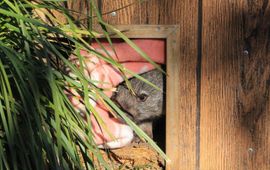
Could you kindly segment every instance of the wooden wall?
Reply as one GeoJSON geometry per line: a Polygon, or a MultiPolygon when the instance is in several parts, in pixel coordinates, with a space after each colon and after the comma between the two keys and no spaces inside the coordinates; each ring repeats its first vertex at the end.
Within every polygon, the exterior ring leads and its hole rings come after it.
{"type": "MultiPolygon", "coordinates": [[[[148,0],[142,3],[137,3],[138,0],[98,0],[99,7],[103,13],[107,13],[103,18],[111,24],[180,24],[180,56],[175,56],[180,58],[180,73],[179,77],[181,81],[179,94],[181,99],[177,103],[181,111],[179,129],[180,135],[174,137],[179,138],[179,144],[173,152],[173,161],[169,169],[176,170],[270,170],[270,104],[269,100],[270,78],[270,5],[268,0],[183,0],[148,0]]],[[[77,3],[74,7],[79,8],[77,3]]]]}

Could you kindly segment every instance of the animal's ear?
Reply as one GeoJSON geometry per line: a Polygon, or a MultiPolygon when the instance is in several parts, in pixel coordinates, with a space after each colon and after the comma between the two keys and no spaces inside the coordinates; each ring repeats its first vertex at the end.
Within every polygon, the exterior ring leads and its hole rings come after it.
{"type": "Polygon", "coordinates": [[[117,87],[116,93],[120,92],[124,90],[128,90],[127,85],[126,87],[125,83],[121,84],[120,83],[117,87]]]}
{"type": "Polygon", "coordinates": [[[142,94],[138,94],[137,97],[139,101],[143,102],[147,100],[148,96],[148,94],[144,93],[140,93],[142,94]]]}

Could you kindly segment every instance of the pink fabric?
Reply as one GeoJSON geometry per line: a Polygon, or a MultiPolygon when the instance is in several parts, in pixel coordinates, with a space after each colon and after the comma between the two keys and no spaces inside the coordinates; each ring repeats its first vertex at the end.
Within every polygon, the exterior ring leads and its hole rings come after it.
{"type": "MultiPolygon", "coordinates": [[[[94,106],[96,110],[99,114],[109,130],[109,135],[106,130],[101,128],[93,115],[90,117],[93,128],[94,138],[95,142],[101,147],[117,148],[122,147],[126,145],[131,141],[133,137],[133,133],[131,128],[120,120],[116,119],[115,117],[111,116],[108,110],[101,102],[92,100],[89,102],[94,106]]],[[[115,89],[117,85],[123,81],[122,77],[118,70],[111,65],[98,58],[98,57],[83,50],[80,51],[81,56],[85,57],[85,62],[86,60],[84,71],[85,75],[92,79],[101,82],[96,84],[100,88],[104,89],[104,93],[110,97],[115,89]]],[[[132,48],[127,44],[117,39],[114,43],[115,54],[109,44],[110,43],[102,42],[102,44],[113,58],[123,65],[126,68],[136,73],[142,73],[150,70],[154,68],[151,64],[146,61],[132,48]]],[[[136,39],[132,41],[138,46],[154,61],[162,65],[165,61],[165,43],[163,40],[153,39],[136,39]]],[[[74,90],[70,89],[73,95],[69,97],[71,102],[74,105],[75,109],[83,113],[85,112],[85,107],[80,101],[80,96],[74,90]]],[[[105,55],[98,43],[93,43],[92,46],[94,49],[105,55]]],[[[78,66],[79,66],[78,59],[75,55],[70,56],[70,60],[78,66]]],[[[125,75],[129,77],[131,75],[125,75]]]]}

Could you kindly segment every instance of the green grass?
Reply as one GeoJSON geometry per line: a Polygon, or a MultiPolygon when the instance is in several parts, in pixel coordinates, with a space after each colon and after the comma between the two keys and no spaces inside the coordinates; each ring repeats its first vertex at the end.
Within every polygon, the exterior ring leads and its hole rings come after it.
{"type": "MultiPolygon", "coordinates": [[[[84,165],[87,169],[95,169],[92,161],[89,156],[91,152],[106,169],[110,169],[109,165],[103,160],[101,155],[92,138],[92,133],[91,124],[83,120],[79,113],[76,112],[64,92],[68,84],[82,94],[87,111],[87,118],[92,113],[99,117],[89,102],[89,96],[94,95],[102,99],[111,107],[119,113],[119,117],[121,117],[143,138],[147,141],[165,158],[165,154],[160,150],[154,142],[131,121],[127,118],[125,114],[118,108],[111,101],[102,91],[94,85],[94,81],[84,76],[83,68],[78,68],[68,60],[68,56],[73,53],[77,53],[81,48],[112,64],[122,72],[130,71],[126,70],[118,63],[111,58],[104,56],[90,48],[89,43],[82,37],[87,37],[87,39],[96,39],[96,33],[92,27],[92,21],[90,16],[87,27],[84,27],[73,18],[70,11],[62,6],[63,0],[45,0],[38,4],[32,1],[22,0],[2,0],[0,3],[0,169],[22,170],[41,169],[82,169],[84,165]],[[69,23],[65,24],[62,23],[47,9],[53,9],[63,14],[69,23]],[[45,9],[44,13],[47,19],[47,23],[35,16],[33,11],[37,9],[45,9]],[[68,68],[74,76],[70,76],[64,71],[68,68]],[[85,164],[83,165],[79,155],[81,153],[83,156],[85,164]]],[[[89,1],[92,12],[89,14],[97,16],[98,23],[103,27],[103,34],[111,44],[112,48],[114,47],[107,31],[109,29],[115,32],[139,53],[150,62],[155,65],[146,54],[141,51],[138,47],[123,34],[108,24],[104,22],[93,2],[89,1]]],[[[81,63],[84,63],[84,58],[79,56],[81,63]]],[[[104,126],[101,119],[100,122],[101,126],[104,126]]]]}

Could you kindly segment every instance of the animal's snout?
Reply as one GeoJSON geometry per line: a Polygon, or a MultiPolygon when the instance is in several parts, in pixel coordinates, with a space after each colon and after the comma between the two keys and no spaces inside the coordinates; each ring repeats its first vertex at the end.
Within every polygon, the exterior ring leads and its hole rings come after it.
{"type": "Polygon", "coordinates": [[[111,99],[115,104],[116,106],[120,108],[125,109],[125,110],[129,108],[129,106],[126,102],[122,101],[119,101],[118,97],[117,99],[117,95],[113,95],[111,98],[111,99]]]}
{"type": "Polygon", "coordinates": [[[120,103],[117,99],[117,95],[114,94],[111,98],[111,99],[118,108],[119,108],[126,113],[126,116],[130,118],[129,119],[133,120],[134,122],[134,114],[133,116],[130,112],[129,114],[130,105],[128,103],[121,101],[120,103]]]}

